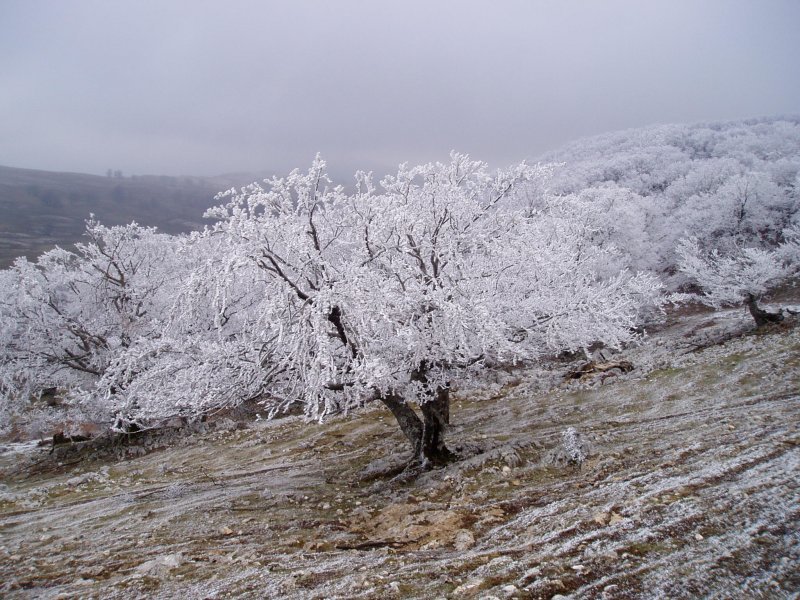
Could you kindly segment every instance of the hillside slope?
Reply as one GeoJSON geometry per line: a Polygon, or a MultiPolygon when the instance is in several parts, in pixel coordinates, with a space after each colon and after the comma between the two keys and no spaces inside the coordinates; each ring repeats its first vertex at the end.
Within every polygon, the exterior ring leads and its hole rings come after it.
{"type": "Polygon", "coordinates": [[[449,441],[464,459],[412,480],[397,477],[406,447],[389,415],[378,408],[323,424],[306,424],[298,417],[244,425],[222,418],[190,437],[153,436],[136,445],[108,449],[56,452],[9,444],[0,456],[3,481],[0,498],[0,588],[5,598],[95,597],[100,598],[491,598],[731,598],[793,598],[800,587],[800,329],[793,325],[756,333],[742,310],[674,317],[643,346],[627,350],[622,357],[635,364],[632,373],[600,380],[565,384],[564,375],[577,365],[561,362],[499,375],[482,389],[458,391],[449,441]],[[586,458],[581,465],[569,464],[561,439],[569,426],[577,429],[586,458]]]}

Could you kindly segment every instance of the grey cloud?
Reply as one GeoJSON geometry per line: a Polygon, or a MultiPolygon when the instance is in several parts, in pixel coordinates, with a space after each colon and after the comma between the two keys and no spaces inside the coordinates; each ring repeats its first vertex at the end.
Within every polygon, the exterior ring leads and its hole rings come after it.
{"type": "Polygon", "coordinates": [[[399,162],[441,159],[454,147],[497,165],[542,153],[576,137],[652,123],[726,119],[800,112],[800,74],[793,63],[800,50],[795,24],[800,22],[800,4],[794,1],[532,2],[435,1],[373,2],[351,0],[332,2],[110,2],[79,0],[68,3],[5,0],[0,27],[0,111],[0,165],[101,173],[111,166],[132,173],[203,174],[248,170],[283,170],[307,164],[318,150],[343,173],[361,167],[384,170],[399,162]]]}

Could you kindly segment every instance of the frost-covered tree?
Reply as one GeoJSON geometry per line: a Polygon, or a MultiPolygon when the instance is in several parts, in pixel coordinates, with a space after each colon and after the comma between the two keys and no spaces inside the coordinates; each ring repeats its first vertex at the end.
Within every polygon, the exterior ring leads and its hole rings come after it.
{"type": "Polygon", "coordinates": [[[770,250],[755,248],[737,248],[732,252],[724,254],[717,249],[704,251],[696,238],[687,238],[680,241],[676,250],[679,259],[678,268],[702,289],[703,294],[698,297],[701,302],[713,307],[746,305],[757,326],[782,320],[782,313],[769,313],[758,306],[759,299],[771,289],[797,273],[797,230],[787,230],[787,241],[777,248],[770,250]]]}
{"type": "Polygon", "coordinates": [[[655,304],[659,286],[653,277],[620,271],[615,244],[602,234],[601,206],[559,198],[539,197],[550,168],[521,164],[492,174],[484,164],[454,153],[449,162],[402,167],[377,185],[369,174],[357,173],[354,191],[331,185],[320,158],[307,170],[220,195],[225,204],[209,211],[216,224],[193,236],[174,238],[135,225],[107,228],[91,221],[87,229],[89,240],[72,253],[56,248],[32,264],[22,259],[2,275],[4,285],[0,293],[0,388],[5,412],[25,408],[27,400],[49,387],[60,388],[69,405],[120,429],[133,425],[146,427],[172,415],[196,415],[250,400],[261,400],[273,415],[300,401],[309,417],[319,419],[378,400],[392,412],[420,462],[443,461],[450,455],[443,438],[449,421],[451,382],[476,377],[491,364],[534,360],[548,353],[581,349],[599,341],[616,347],[631,339],[644,307],[655,304]]]}
{"type": "Polygon", "coordinates": [[[128,346],[117,351],[92,391],[92,395],[112,401],[123,421],[135,422],[140,427],[156,425],[167,417],[178,416],[192,418],[221,409],[233,407],[264,395],[264,368],[258,351],[264,342],[254,334],[265,330],[260,323],[265,314],[256,308],[271,291],[253,265],[231,253],[225,237],[195,235],[170,241],[177,258],[173,261],[168,288],[172,297],[163,306],[158,336],[139,336],[128,346]]]}
{"type": "Polygon", "coordinates": [[[628,340],[641,308],[654,300],[658,286],[652,277],[619,273],[603,278],[596,273],[613,255],[613,250],[586,243],[584,226],[565,211],[529,211],[524,184],[546,177],[548,169],[523,164],[492,174],[484,164],[454,153],[450,162],[401,168],[376,186],[370,175],[358,173],[354,193],[331,185],[319,157],[309,170],[225,193],[226,204],[208,213],[219,221],[206,236],[227,238],[236,257],[255,265],[268,286],[255,310],[260,314],[255,333],[273,412],[300,398],[309,416],[319,419],[378,400],[391,410],[420,461],[442,461],[449,455],[443,436],[449,420],[449,392],[453,379],[474,376],[492,362],[530,360],[552,351],[577,350],[599,340],[617,346],[628,340]]]}
{"type": "Polygon", "coordinates": [[[0,291],[0,409],[4,416],[0,425],[8,425],[8,415],[25,410],[30,400],[49,388],[58,388],[68,404],[92,418],[111,420],[123,408],[111,397],[100,397],[95,388],[117,356],[142,338],[158,338],[165,313],[164,308],[172,303],[167,283],[174,281],[171,238],[134,224],[110,228],[89,220],[86,231],[87,241],[76,245],[74,252],[58,248],[45,253],[34,263],[19,258],[10,269],[2,272],[3,285],[0,291]]]}

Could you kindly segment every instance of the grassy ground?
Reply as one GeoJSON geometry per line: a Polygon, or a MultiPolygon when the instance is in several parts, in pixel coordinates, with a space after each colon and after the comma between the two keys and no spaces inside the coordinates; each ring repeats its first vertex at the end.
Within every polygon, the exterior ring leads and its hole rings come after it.
{"type": "Polygon", "coordinates": [[[800,409],[800,331],[792,326],[755,333],[741,311],[687,315],[653,333],[645,345],[623,353],[636,367],[629,375],[564,384],[563,376],[575,364],[559,363],[499,376],[478,389],[460,389],[456,395],[449,441],[463,459],[412,480],[396,477],[406,458],[405,443],[388,414],[377,407],[319,425],[294,417],[242,426],[227,421],[196,435],[151,440],[150,446],[118,449],[129,457],[112,462],[103,452],[83,455],[9,446],[0,456],[0,587],[8,598],[265,598],[659,598],[795,598],[800,585],[800,409]],[[562,434],[570,426],[578,431],[587,457],[579,466],[563,459],[562,434]],[[719,346],[712,342],[738,334],[719,346]]]}

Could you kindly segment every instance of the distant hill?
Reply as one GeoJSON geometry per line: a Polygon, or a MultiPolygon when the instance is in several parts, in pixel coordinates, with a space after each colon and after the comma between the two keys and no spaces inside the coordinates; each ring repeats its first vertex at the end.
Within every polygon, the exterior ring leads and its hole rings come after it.
{"type": "Polygon", "coordinates": [[[741,247],[771,248],[784,241],[784,230],[800,224],[800,117],[785,116],[722,122],[662,125],[618,131],[576,141],[541,157],[543,163],[563,163],[546,186],[551,194],[596,203],[603,207],[604,217],[591,225],[595,230],[594,243],[603,243],[624,249],[629,270],[656,272],[672,289],[684,283],[676,268],[675,249],[682,238],[695,236],[703,247],[732,252],[741,247]]]}
{"type": "Polygon", "coordinates": [[[17,256],[27,256],[31,261],[42,252],[56,245],[68,246],[80,240],[84,230],[84,223],[91,213],[105,225],[125,224],[134,221],[142,225],[158,227],[162,231],[173,234],[185,232],[203,227],[205,210],[215,204],[215,194],[232,186],[244,185],[260,178],[257,174],[236,174],[210,178],[157,176],[107,177],[75,173],[62,173],[0,166],[0,268],[7,268],[17,256]]]}

